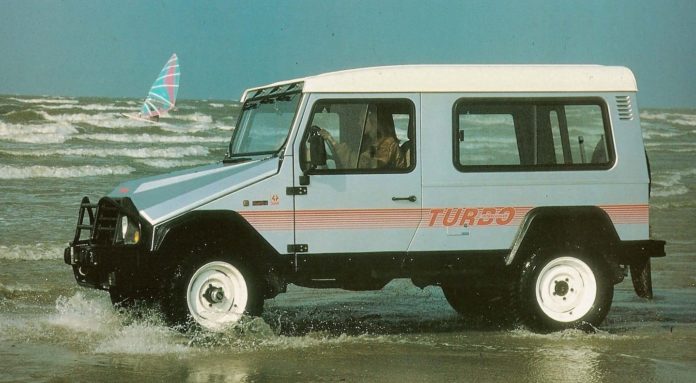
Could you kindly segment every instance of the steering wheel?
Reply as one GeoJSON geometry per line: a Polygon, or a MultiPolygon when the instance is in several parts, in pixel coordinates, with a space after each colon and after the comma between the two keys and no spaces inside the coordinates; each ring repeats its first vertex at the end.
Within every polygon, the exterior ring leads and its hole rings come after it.
{"type": "MultiPolygon", "coordinates": [[[[326,169],[336,169],[335,153],[333,147],[324,140],[321,140],[324,141],[324,145],[326,152],[326,157],[327,161],[326,165],[326,169]]],[[[320,135],[321,128],[315,125],[310,127],[310,136],[320,135]]]]}

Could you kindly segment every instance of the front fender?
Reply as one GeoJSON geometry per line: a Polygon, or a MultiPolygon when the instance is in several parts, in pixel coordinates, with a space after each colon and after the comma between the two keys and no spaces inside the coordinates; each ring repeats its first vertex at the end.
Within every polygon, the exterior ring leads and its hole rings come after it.
{"type": "Polygon", "coordinates": [[[201,243],[201,241],[210,241],[221,242],[237,250],[252,253],[266,257],[277,256],[277,252],[254,227],[237,212],[226,210],[195,210],[156,226],[155,230],[152,251],[159,253],[164,253],[177,250],[190,245],[201,243]]]}

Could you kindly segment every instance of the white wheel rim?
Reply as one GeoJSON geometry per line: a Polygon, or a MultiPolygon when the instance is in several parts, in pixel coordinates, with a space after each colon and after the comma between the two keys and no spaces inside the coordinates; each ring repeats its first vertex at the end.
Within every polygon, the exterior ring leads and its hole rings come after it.
{"type": "Polygon", "coordinates": [[[227,325],[239,321],[245,310],[249,296],[246,282],[241,272],[231,264],[224,262],[217,261],[208,263],[200,267],[190,279],[187,290],[187,302],[189,311],[196,322],[205,328],[214,331],[220,331],[227,325]]]}
{"type": "Polygon", "coordinates": [[[592,269],[584,262],[578,258],[565,256],[553,259],[540,272],[536,280],[536,300],[542,311],[551,319],[561,322],[572,322],[583,318],[593,307],[597,294],[597,283],[592,269]]]}

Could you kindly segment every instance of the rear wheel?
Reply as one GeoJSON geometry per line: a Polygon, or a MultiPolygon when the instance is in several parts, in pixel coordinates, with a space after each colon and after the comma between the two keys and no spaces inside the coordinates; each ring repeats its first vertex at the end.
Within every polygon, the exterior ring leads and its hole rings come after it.
{"type": "Polygon", "coordinates": [[[519,318],[522,323],[531,328],[538,330],[559,330],[569,328],[581,328],[589,325],[598,326],[607,315],[613,299],[613,285],[609,277],[608,269],[603,258],[598,254],[593,258],[579,248],[566,248],[564,249],[550,249],[546,251],[538,250],[522,268],[518,284],[513,293],[519,318]]]}

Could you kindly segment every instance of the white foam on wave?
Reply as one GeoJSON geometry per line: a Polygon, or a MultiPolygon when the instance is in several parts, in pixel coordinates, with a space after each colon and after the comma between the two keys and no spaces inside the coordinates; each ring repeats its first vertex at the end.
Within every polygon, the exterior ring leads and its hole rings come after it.
{"type": "Polygon", "coordinates": [[[45,292],[45,290],[38,289],[34,286],[25,284],[17,284],[5,285],[0,281],[0,298],[6,298],[13,299],[19,296],[27,295],[30,293],[45,292]]]}
{"type": "Polygon", "coordinates": [[[689,169],[691,170],[674,171],[655,173],[653,174],[652,183],[652,190],[651,195],[655,197],[669,197],[687,194],[689,192],[689,188],[683,183],[683,177],[693,176],[696,175],[696,169],[689,169]]]}
{"type": "Polygon", "coordinates": [[[209,160],[188,160],[168,159],[154,158],[152,159],[136,159],[135,161],[142,164],[152,167],[159,168],[166,168],[189,167],[209,164],[212,162],[209,160]]]}
{"type": "Polygon", "coordinates": [[[130,143],[220,143],[229,141],[229,137],[204,137],[188,135],[162,135],[150,134],[144,133],[146,134],[89,134],[81,135],[76,138],[100,141],[130,143]]]}
{"type": "Polygon", "coordinates": [[[212,117],[198,112],[191,114],[181,114],[177,115],[173,114],[168,115],[167,117],[175,119],[180,120],[190,121],[200,123],[205,123],[209,124],[213,122],[212,117]]]}
{"type": "Polygon", "coordinates": [[[16,166],[0,165],[0,179],[21,179],[44,178],[76,178],[94,176],[116,175],[129,174],[135,171],[135,168],[128,166],[95,166],[91,165],[60,167],[44,166],[40,165],[26,166],[16,166]]]}
{"type": "Polygon", "coordinates": [[[75,104],[79,103],[79,100],[58,97],[56,98],[22,98],[10,97],[8,99],[24,103],[35,104],[40,104],[44,103],[49,104],[75,104]]]}
{"type": "Polygon", "coordinates": [[[152,126],[151,123],[124,117],[119,113],[101,113],[91,114],[81,113],[55,114],[50,114],[44,111],[40,111],[38,112],[45,120],[57,122],[65,122],[74,124],[79,123],[83,123],[104,128],[133,128],[137,127],[152,126]]]}
{"type": "Polygon", "coordinates": [[[104,148],[100,149],[96,148],[72,148],[43,150],[39,151],[19,150],[4,150],[0,152],[15,156],[30,156],[35,157],[58,156],[101,157],[99,158],[114,157],[145,158],[177,158],[189,156],[206,156],[210,153],[206,147],[200,146],[191,146],[189,147],[148,148],[104,148]]]}
{"type": "Polygon", "coordinates": [[[656,112],[644,111],[640,113],[640,118],[645,120],[652,121],[662,122],[667,123],[673,125],[679,125],[692,127],[696,127],[696,115],[694,114],[677,113],[663,112],[656,112]]]}
{"type": "Polygon", "coordinates": [[[0,140],[24,143],[44,143],[48,144],[63,143],[71,136],[78,133],[77,129],[69,123],[63,122],[47,125],[38,125],[10,124],[0,122],[0,140]]]}
{"type": "Polygon", "coordinates": [[[32,245],[0,245],[0,259],[5,260],[24,260],[29,261],[62,259],[63,251],[66,245],[36,243],[32,245]]]}
{"type": "Polygon", "coordinates": [[[79,104],[67,104],[65,105],[36,105],[44,109],[50,110],[67,109],[74,109],[90,111],[115,111],[128,110],[129,108],[120,107],[113,104],[87,104],[83,105],[79,104]]]}
{"type": "Polygon", "coordinates": [[[223,108],[225,105],[224,104],[216,103],[209,103],[209,106],[215,108],[223,108]]]}

